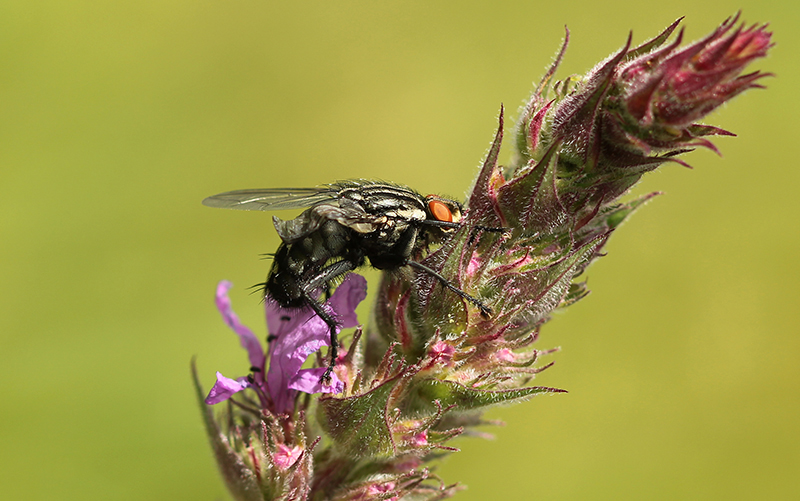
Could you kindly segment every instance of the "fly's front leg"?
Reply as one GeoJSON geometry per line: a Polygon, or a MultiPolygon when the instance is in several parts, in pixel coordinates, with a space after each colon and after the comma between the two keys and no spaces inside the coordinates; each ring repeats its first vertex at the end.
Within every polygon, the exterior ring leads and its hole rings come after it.
{"type": "Polygon", "coordinates": [[[510,228],[502,227],[490,227],[481,225],[477,225],[473,227],[468,240],[467,246],[471,246],[477,239],[478,233],[481,232],[495,233],[510,234],[511,230],[510,228]]]}
{"type": "Polygon", "coordinates": [[[482,316],[485,318],[492,314],[492,310],[482,302],[453,285],[450,281],[434,270],[420,263],[408,260],[405,264],[425,272],[437,279],[442,285],[479,308],[482,316]]]}

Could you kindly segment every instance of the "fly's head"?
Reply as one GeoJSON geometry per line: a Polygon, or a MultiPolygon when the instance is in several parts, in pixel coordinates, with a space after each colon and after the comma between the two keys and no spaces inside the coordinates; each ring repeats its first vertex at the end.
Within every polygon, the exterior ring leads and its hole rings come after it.
{"type": "Polygon", "coordinates": [[[461,225],[463,216],[463,207],[459,202],[431,194],[425,197],[425,202],[426,218],[424,226],[424,240],[429,244],[439,244],[450,238],[461,225]]]}

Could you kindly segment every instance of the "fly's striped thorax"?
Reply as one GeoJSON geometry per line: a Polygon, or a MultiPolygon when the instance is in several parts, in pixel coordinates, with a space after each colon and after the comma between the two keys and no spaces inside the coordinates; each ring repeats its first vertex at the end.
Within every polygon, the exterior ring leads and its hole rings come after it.
{"type": "Polygon", "coordinates": [[[353,201],[359,204],[365,212],[375,215],[384,215],[390,218],[405,221],[421,221],[426,219],[425,200],[421,195],[408,188],[386,184],[359,184],[341,190],[339,196],[353,201]]]}

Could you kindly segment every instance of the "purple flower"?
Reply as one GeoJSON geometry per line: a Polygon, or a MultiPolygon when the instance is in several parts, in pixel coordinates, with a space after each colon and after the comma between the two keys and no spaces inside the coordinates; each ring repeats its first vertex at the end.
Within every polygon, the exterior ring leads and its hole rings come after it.
{"type": "MultiPolygon", "coordinates": [[[[216,304],[226,324],[239,336],[242,347],[247,351],[252,372],[251,376],[230,379],[217,372],[217,381],[204,401],[208,404],[215,404],[226,400],[234,394],[247,388],[252,388],[258,396],[262,408],[276,414],[292,412],[297,390],[309,393],[339,393],[344,390],[344,385],[334,372],[331,376],[330,384],[323,384],[320,380],[326,368],[301,369],[308,356],[325,346],[330,346],[330,332],[327,324],[309,308],[297,308],[287,309],[268,299],[265,304],[268,329],[273,340],[269,346],[269,365],[265,367],[267,357],[259,340],[249,328],[242,324],[232,308],[227,292],[233,285],[227,281],[221,281],[217,288],[216,304]]],[[[356,327],[358,323],[355,308],[366,296],[366,280],[358,274],[350,274],[336,290],[324,306],[336,316],[341,328],[356,327]]]]}
{"type": "Polygon", "coordinates": [[[241,377],[236,380],[231,379],[224,376],[218,371],[216,373],[217,381],[210,391],[205,401],[207,404],[212,405],[226,400],[236,393],[246,388],[251,386],[251,385],[247,377],[241,377]]]}

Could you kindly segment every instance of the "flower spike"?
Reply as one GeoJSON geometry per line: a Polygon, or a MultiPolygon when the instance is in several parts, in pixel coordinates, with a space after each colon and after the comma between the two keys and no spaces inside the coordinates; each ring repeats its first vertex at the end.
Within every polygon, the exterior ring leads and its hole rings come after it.
{"type": "MultiPolygon", "coordinates": [[[[530,383],[540,372],[553,366],[551,356],[558,348],[536,348],[542,328],[554,311],[574,304],[589,294],[583,272],[604,253],[607,240],[632,214],[660,193],[620,200],[645,174],[668,162],[689,166],[679,156],[700,146],[719,153],[709,137],[735,135],[719,127],[698,123],[710,112],[748,89],[759,88],[770,73],[744,71],[749,64],[766,56],[773,43],[766,25],[744,25],[737,13],[704,38],[683,47],[682,17],[653,38],[635,47],[630,34],[623,46],[581,78],[554,79],[571,35],[568,29],[556,58],[520,113],[513,131],[511,163],[499,165],[506,116],[502,105],[493,139],[459,217],[449,209],[437,220],[448,237],[414,247],[413,266],[388,267],[379,284],[371,320],[363,335],[354,309],[366,296],[366,279],[349,273],[325,304],[312,308],[285,308],[268,299],[265,305],[269,334],[267,352],[255,334],[238,320],[227,296],[231,283],[220,282],[215,301],[225,322],[235,333],[248,354],[249,374],[232,380],[217,372],[215,384],[206,396],[193,372],[208,436],[227,485],[237,500],[437,500],[452,497],[462,487],[443,483],[426,465],[432,460],[459,450],[450,441],[457,436],[488,436],[477,427],[490,424],[480,416],[489,407],[566,391],[530,383]],[[319,381],[328,366],[317,353],[340,330],[359,326],[343,354],[336,358],[330,386],[319,381]],[[211,404],[228,403],[221,418],[215,419],[211,404]]],[[[303,189],[266,192],[273,205],[325,199],[327,218],[307,219],[305,227],[282,222],[282,237],[324,236],[319,225],[347,217],[351,228],[365,229],[372,224],[424,224],[391,210],[354,218],[342,208],[353,201],[331,202],[330,193],[303,189]]],[[[320,257],[319,270],[363,262],[355,252],[353,262],[320,257]]],[[[306,281],[299,266],[296,283],[319,285],[318,274],[306,281]]],[[[324,244],[346,248],[354,243],[340,237],[324,244]]],[[[249,191],[237,203],[256,204],[249,191]]],[[[308,248],[286,257],[302,261],[308,248]]]]}

